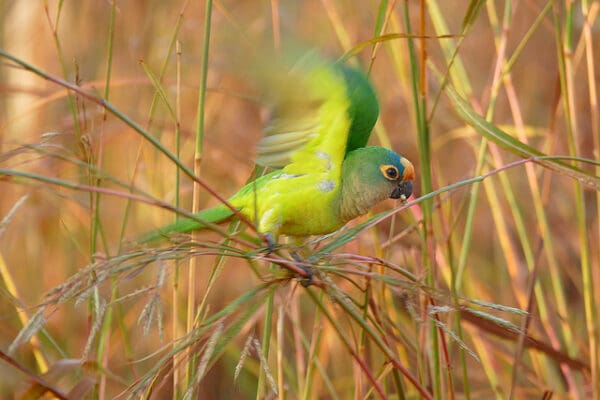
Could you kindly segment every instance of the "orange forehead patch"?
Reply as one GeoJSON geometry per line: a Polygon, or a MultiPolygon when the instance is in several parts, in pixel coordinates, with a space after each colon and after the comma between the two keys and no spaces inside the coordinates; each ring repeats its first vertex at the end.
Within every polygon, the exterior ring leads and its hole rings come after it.
{"type": "Polygon", "coordinates": [[[401,163],[404,167],[404,173],[402,177],[402,181],[405,181],[414,180],[415,176],[414,167],[412,163],[407,159],[402,157],[401,162],[401,163]]]}

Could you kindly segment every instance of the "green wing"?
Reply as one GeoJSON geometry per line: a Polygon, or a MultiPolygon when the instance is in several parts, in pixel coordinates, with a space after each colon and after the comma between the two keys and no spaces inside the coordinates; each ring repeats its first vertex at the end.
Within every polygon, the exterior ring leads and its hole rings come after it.
{"type": "Polygon", "coordinates": [[[257,146],[257,164],[277,168],[284,167],[286,173],[294,174],[317,173],[321,172],[337,174],[347,152],[366,145],[378,116],[379,108],[374,91],[365,75],[359,70],[346,66],[326,62],[310,52],[290,67],[268,71],[271,75],[267,83],[266,100],[273,105],[272,117],[265,128],[265,136],[257,146]]]}
{"type": "Polygon", "coordinates": [[[347,94],[350,100],[350,105],[348,113],[351,120],[351,125],[346,148],[346,154],[351,151],[366,146],[379,114],[379,105],[374,90],[365,74],[361,71],[347,66],[339,66],[344,76],[347,90],[347,94]]]}

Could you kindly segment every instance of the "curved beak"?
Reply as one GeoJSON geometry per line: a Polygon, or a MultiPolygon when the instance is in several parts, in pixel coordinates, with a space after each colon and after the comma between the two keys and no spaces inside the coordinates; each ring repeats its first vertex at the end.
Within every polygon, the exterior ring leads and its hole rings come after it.
{"type": "Polygon", "coordinates": [[[404,167],[404,172],[402,178],[398,184],[391,193],[390,198],[396,199],[400,199],[405,202],[412,194],[413,190],[413,184],[412,182],[415,176],[414,172],[414,168],[412,164],[408,159],[402,158],[401,163],[404,167]]]}
{"type": "Polygon", "coordinates": [[[402,201],[406,201],[412,194],[413,189],[413,185],[412,181],[403,181],[405,182],[401,182],[395,187],[390,196],[390,198],[397,199],[401,199],[402,201]]]}

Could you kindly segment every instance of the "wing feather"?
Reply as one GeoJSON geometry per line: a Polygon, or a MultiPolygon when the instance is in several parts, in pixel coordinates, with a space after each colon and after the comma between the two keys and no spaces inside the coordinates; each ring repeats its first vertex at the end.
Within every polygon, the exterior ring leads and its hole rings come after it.
{"type": "Polygon", "coordinates": [[[351,122],[349,113],[350,101],[342,69],[332,63],[325,62],[313,56],[304,57],[289,69],[282,68],[282,76],[272,77],[277,86],[268,89],[267,100],[273,103],[273,110],[271,119],[265,128],[265,135],[257,147],[257,164],[273,167],[284,167],[285,172],[291,174],[324,173],[335,179],[341,172],[341,167],[345,154],[351,122]]]}

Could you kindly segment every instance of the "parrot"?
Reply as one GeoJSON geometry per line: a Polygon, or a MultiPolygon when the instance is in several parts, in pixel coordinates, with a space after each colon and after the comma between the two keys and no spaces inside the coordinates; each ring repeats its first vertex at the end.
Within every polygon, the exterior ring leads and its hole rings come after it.
{"type": "MultiPolygon", "coordinates": [[[[274,170],[248,183],[228,199],[228,203],[251,222],[271,247],[275,245],[280,235],[296,238],[333,233],[352,220],[367,213],[373,206],[387,198],[406,200],[412,195],[415,171],[411,162],[394,151],[380,146],[367,146],[368,141],[379,114],[379,104],[373,87],[364,72],[359,68],[308,54],[289,64],[274,62],[259,74],[259,83],[266,87],[264,96],[271,109],[271,115],[263,130],[264,135],[256,147],[256,165],[270,167],[274,170]]],[[[143,243],[174,233],[186,233],[206,227],[202,222],[219,223],[235,217],[236,213],[224,203],[197,213],[198,220],[184,219],[144,237],[143,243]]]]}

